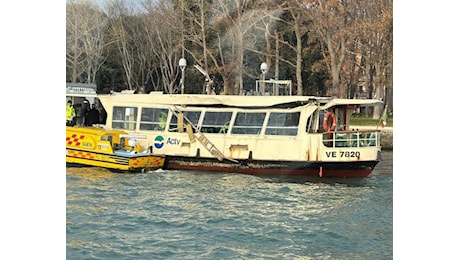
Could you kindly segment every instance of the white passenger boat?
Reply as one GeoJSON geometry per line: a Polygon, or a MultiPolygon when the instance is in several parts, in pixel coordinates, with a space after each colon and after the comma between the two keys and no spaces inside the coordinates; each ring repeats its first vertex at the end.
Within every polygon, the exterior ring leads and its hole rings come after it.
{"type": "Polygon", "coordinates": [[[167,169],[232,172],[236,173],[287,176],[358,177],[365,177],[369,175],[380,160],[380,130],[366,130],[350,129],[350,119],[354,110],[361,107],[382,104],[380,100],[360,99],[342,99],[326,97],[304,96],[247,96],[186,94],[182,95],[148,94],[127,94],[116,93],[108,95],[98,95],[100,100],[107,112],[106,128],[126,131],[130,134],[145,135],[146,139],[139,140],[139,144],[146,149],[151,146],[154,154],[164,155],[166,159],[163,168],[167,169]]]}

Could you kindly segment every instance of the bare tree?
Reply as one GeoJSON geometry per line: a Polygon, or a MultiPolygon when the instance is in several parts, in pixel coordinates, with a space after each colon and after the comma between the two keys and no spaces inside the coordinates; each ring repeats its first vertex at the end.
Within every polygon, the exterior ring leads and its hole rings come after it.
{"type": "Polygon", "coordinates": [[[244,57],[246,50],[252,50],[258,39],[256,25],[266,15],[258,9],[258,2],[250,0],[219,0],[214,2],[213,11],[213,18],[212,23],[217,34],[216,41],[212,43],[215,44],[211,47],[215,50],[211,59],[219,69],[224,80],[224,94],[238,94],[243,92],[243,75],[245,74],[244,57]]]}
{"type": "Polygon", "coordinates": [[[238,94],[243,92],[243,80],[261,78],[258,64],[266,62],[277,80],[284,67],[288,67],[284,72],[293,74],[294,69],[298,96],[310,91],[318,93],[350,98],[364,78],[370,98],[385,98],[392,86],[392,0],[272,0],[268,1],[256,0],[140,0],[135,7],[124,0],[106,0],[104,13],[89,1],[69,0],[67,11],[67,69],[69,81],[95,82],[95,76],[105,58],[102,51],[111,57],[110,61],[120,61],[127,89],[138,89],[150,83],[155,90],[163,89],[166,93],[175,93],[180,73],[178,62],[181,57],[187,58],[189,65],[198,64],[211,74],[221,74],[223,81],[223,94],[238,94]],[[302,81],[314,79],[317,90],[304,87],[302,81]],[[109,18],[110,35],[104,35],[109,18]],[[316,78],[302,78],[314,73],[321,75],[316,78]],[[318,59],[319,45],[322,49],[323,59],[318,59]],[[331,87],[326,93],[322,84],[331,87]],[[114,42],[108,50],[107,41],[114,42]],[[324,80],[328,73],[330,77],[324,80]]]}
{"type": "MultiPolygon", "coordinates": [[[[147,13],[144,27],[146,36],[148,49],[146,51],[153,54],[151,60],[157,63],[155,67],[151,66],[157,72],[157,77],[161,79],[161,85],[166,93],[178,93],[178,88],[176,82],[179,72],[178,64],[181,57],[182,44],[180,44],[180,33],[181,23],[178,19],[173,6],[167,2],[160,1],[156,4],[152,2],[147,7],[147,13]]],[[[153,74],[151,78],[153,82],[153,74]]]]}
{"type": "Polygon", "coordinates": [[[99,6],[89,1],[76,1],[72,0],[67,3],[66,14],[66,60],[67,68],[70,73],[70,77],[72,82],[80,81],[90,83],[95,83],[96,79],[96,75],[106,58],[103,54],[103,51],[106,46],[105,37],[108,23],[106,17],[99,6]]]}
{"type": "Polygon", "coordinates": [[[296,73],[297,91],[297,95],[303,95],[302,74],[302,62],[303,58],[302,49],[302,38],[305,33],[307,33],[308,28],[305,26],[301,26],[304,24],[305,18],[303,10],[302,5],[298,3],[298,0],[296,1],[288,1],[289,5],[289,10],[293,19],[293,27],[296,38],[295,50],[296,56],[296,73]]]}
{"type": "MultiPolygon", "coordinates": [[[[369,0],[360,1],[354,14],[359,17],[357,26],[359,34],[357,40],[360,44],[360,51],[363,57],[363,64],[365,68],[365,82],[370,94],[369,98],[382,99],[387,98],[385,96],[387,88],[392,88],[392,55],[393,51],[392,46],[392,24],[393,20],[392,13],[392,1],[384,0],[373,1],[369,0]]],[[[373,110],[373,118],[376,119],[380,117],[383,106],[373,110]]]]}
{"type": "MultiPolygon", "coordinates": [[[[208,48],[208,44],[207,41],[211,38],[210,34],[212,34],[209,21],[211,17],[211,10],[212,0],[200,0],[192,2],[188,2],[188,6],[184,2],[184,0],[180,0],[181,4],[182,12],[184,14],[183,21],[189,25],[186,31],[181,27],[181,35],[184,34],[183,37],[186,37],[188,42],[187,47],[184,43],[183,49],[187,54],[193,58],[195,62],[207,72],[210,68],[208,59],[211,55],[214,61],[215,59],[214,52],[208,48]]],[[[202,92],[205,93],[210,94],[210,89],[207,90],[203,88],[202,92]]]]}
{"type": "Polygon", "coordinates": [[[138,6],[124,1],[124,0],[105,1],[105,8],[111,20],[111,35],[115,43],[119,53],[124,72],[126,83],[126,87],[131,90],[139,90],[143,88],[145,83],[149,81],[151,73],[148,66],[150,64],[150,60],[147,47],[146,45],[148,41],[145,35],[145,14],[142,13],[138,6]]]}
{"type": "Polygon", "coordinates": [[[84,50],[81,45],[80,40],[83,34],[80,29],[80,23],[81,17],[78,6],[75,2],[68,2],[66,8],[66,64],[68,72],[71,76],[70,77],[71,82],[77,82],[82,74],[84,73],[83,65],[84,59],[84,50]]]}
{"type": "Polygon", "coordinates": [[[324,45],[324,49],[323,53],[324,57],[327,61],[326,63],[332,79],[332,84],[330,92],[331,95],[341,97],[345,97],[345,90],[340,78],[343,64],[345,59],[346,51],[346,45],[349,35],[348,31],[351,24],[348,9],[349,2],[353,2],[357,0],[306,0],[302,2],[305,9],[305,13],[312,21],[312,28],[324,45]]]}
{"type": "Polygon", "coordinates": [[[303,95],[305,91],[303,85],[302,72],[306,70],[302,67],[305,56],[304,50],[306,45],[306,41],[309,37],[308,33],[310,29],[309,26],[310,19],[305,14],[305,7],[302,1],[296,0],[286,0],[279,3],[275,1],[265,3],[267,8],[267,15],[271,19],[265,19],[265,39],[267,46],[265,52],[270,54],[270,56],[275,58],[275,78],[278,79],[280,62],[287,66],[293,67],[295,70],[296,83],[297,87],[296,91],[297,95],[303,95]],[[281,54],[280,50],[286,48],[294,54],[294,58],[290,55],[286,53],[281,54]],[[270,50],[271,46],[270,41],[274,41],[274,50],[270,50]],[[290,36],[294,33],[294,37],[290,36]]]}

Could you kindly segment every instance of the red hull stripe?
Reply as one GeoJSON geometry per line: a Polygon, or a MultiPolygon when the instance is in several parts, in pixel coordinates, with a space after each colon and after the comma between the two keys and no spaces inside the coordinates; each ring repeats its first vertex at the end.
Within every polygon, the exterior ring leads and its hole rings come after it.
{"type": "Polygon", "coordinates": [[[189,158],[184,160],[167,158],[163,169],[180,170],[213,171],[259,175],[288,176],[319,176],[320,171],[320,167],[322,167],[322,177],[335,177],[358,178],[366,177],[370,175],[378,161],[364,161],[345,163],[328,163],[306,162],[302,163],[284,162],[278,163],[279,167],[273,162],[255,162],[239,164],[231,163],[219,163],[207,161],[197,162],[196,159],[191,162],[189,158]],[[269,167],[263,165],[270,165],[269,167]]]}

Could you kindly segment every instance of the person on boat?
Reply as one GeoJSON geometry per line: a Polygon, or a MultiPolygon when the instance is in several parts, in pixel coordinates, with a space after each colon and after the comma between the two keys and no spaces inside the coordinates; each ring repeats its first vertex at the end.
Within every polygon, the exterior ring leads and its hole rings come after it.
{"type": "Polygon", "coordinates": [[[92,104],[91,108],[88,112],[85,119],[85,125],[87,126],[91,126],[94,124],[99,124],[100,118],[100,114],[98,110],[96,108],[95,104],[92,104]]]}
{"type": "Polygon", "coordinates": [[[164,130],[166,125],[167,115],[165,112],[161,112],[159,118],[159,130],[164,130]]]}
{"type": "Polygon", "coordinates": [[[90,104],[87,98],[83,98],[85,99],[82,101],[81,112],[80,110],[81,125],[86,125],[86,124],[85,120],[88,112],[89,112],[90,108],[90,104]]]}
{"type": "Polygon", "coordinates": [[[75,110],[72,104],[72,102],[70,99],[67,103],[66,110],[66,126],[71,126],[75,125],[75,120],[74,120],[76,115],[75,110]]]}
{"type": "Polygon", "coordinates": [[[106,124],[107,114],[107,113],[103,106],[101,106],[100,117],[99,125],[100,124],[106,125],[104,124],[106,124]]]}

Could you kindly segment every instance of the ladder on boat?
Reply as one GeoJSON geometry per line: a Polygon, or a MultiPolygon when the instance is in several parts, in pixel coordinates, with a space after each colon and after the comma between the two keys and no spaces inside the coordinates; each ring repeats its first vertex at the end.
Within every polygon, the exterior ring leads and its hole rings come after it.
{"type": "Polygon", "coordinates": [[[188,124],[186,124],[186,132],[188,133],[190,141],[193,143],[197,140],[215,157],[220,161],[223,161],[224,158],[233,162],[238,163],[238,161],[234,159],[226,157],[224,155],[195,125],[191,122],[177,106],[174,106],[174,109],[169,108],[177,118],[178,124],[178,131],[181,132],[183,131],[183,123],[180,125],[180,121],[186,120],[188,124]],[[192,126],[195,131],[197,133],[193,133],[192,126]],[[181,111],[178,113],[174,110],[181,111]]]}

